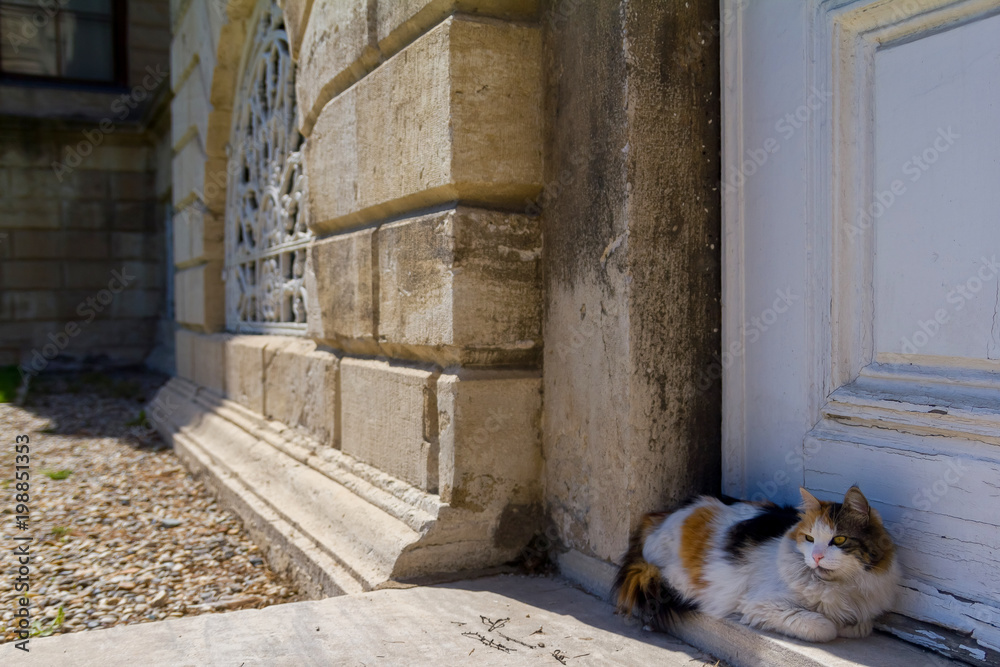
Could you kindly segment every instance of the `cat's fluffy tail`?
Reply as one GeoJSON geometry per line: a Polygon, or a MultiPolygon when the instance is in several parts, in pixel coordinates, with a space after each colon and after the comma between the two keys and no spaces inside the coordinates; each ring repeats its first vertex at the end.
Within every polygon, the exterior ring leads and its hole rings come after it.
{"type": "Polygon", "coordinates": [[[644,516],[638,528],[631,536],[628,550],[615,579],[612,594],[619,612],[627,616],[635,615],[655,630],[669,631],[686,612],[695,610],[696,606],[684,598],[664,580],[660,568],[646,561],[643,556],[643,547],[647,537],[666,519],[667,513],[657,513],[644,516]]]}

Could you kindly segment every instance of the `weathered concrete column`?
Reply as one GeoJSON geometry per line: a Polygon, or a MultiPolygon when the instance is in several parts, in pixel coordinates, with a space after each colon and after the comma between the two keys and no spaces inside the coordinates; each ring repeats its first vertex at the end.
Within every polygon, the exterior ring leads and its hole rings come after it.
{"type": "Polygon", "coordinates": [[[718,381],[701,381],[720,343],[719,158],[718,4],[710,1],[652,0],[554,1],[543,15],[549,73],[550,156],[545,189],[536,205],[542,212],[547,266],[544,369],[544,451],[546,462],[546,502],[560,540],[571,550],[559,558],[564,573],[605,592],[615,561],[626,548],[628,534],[643,513],[663,508],[693,492],[716,490],[719,478],[720,406],[718,381]]]}

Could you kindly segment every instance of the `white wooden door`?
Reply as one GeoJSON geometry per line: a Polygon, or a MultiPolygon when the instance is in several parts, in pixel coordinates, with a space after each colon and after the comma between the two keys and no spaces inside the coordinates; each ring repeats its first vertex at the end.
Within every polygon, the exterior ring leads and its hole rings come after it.
{"type": "Polygon", "coordinates": [[[857,482],[891,527],[906,574],[896,610],[905,617],[950,628],[951,633],[893,618],[896,631],[927,644],[942,644],[977,665],[1000,661],[1000,136],[1000,0],[794,0],[723,0],[724,231],[723,338],[724,491],[733,495],[795,503],[799,484],[830,500],[857,482]]]}

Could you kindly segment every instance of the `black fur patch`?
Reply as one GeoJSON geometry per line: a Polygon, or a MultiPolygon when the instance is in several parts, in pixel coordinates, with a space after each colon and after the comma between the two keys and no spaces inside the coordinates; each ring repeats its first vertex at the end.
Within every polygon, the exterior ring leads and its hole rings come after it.
{"type": "Polygon", "coordinates": [[[753,518],[745,520],[732,526],[728,531],[725,549],[730,559],[735,560],[742,560],[747,552],[755,546],[775,537],[779,537],[785,533],[800,520],[798,510],[790,506],[776,506],[764,507],[762,512],[753,518]]]}
{"type": "Polygon", "coordinates": [[[671,631],[684,615],[698,609],[697,604],[685,598],[664,580],[660,580],[659,586],[641,601],[641,619],[655,631],[666,632],[671,631]]]}
{"type": "Polygon", "coordinates": [[[652,576],[643,577],[641,573],[648,568],[656,568],[645,561],[642,552],[646,535],[641,526],[631,536],[628,551],[625,556],[613,584],[612,595],[621,613],[638,617],[645,624],[658,631],[669,631],[684,614],[697,610],[697,604],[683,597],[680,593],[666,582],[658,571],[652,576]]]}
{"type": "Polygon", "coordinates": [[[865,568],[869,570],[885,556],[887,548],[891,548],[891,539],[882,527],[873,523],[865,515],[854,512],[841,503],[832,503],[831,513],[837,533],[848,538],[845,544],[841,545],[840,549],[861,561],[865,568]]]}

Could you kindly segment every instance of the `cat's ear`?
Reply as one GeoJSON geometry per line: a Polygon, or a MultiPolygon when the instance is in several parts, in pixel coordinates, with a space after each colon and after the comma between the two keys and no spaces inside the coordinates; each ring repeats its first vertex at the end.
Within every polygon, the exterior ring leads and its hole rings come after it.
{"type": "Polygon", "coordinates": [[[821,506],[820,501],[816,498],[803,487],[800,487],[800,492],[802,499],[801,509],[806,512],[819,510],[821,506]]]}
{"type": "Polygon", "coordinates": [[[867,520],[870,514],[870,507],[867,500],[861,491],[857,486],[852,486],[845,494],[843,505],[853,513],[862,516],[867,520]]]}

